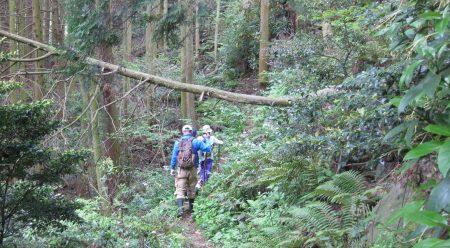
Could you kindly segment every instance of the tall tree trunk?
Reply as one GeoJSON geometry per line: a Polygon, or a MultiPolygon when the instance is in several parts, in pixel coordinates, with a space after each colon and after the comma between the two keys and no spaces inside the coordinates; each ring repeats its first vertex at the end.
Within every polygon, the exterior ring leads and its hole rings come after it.
{"type": "MultiPolygon", "coordinates": [[[[34,36],[36,41],[41,42],[43,42],[42,17],[41,19],[41,5],[39,0],[33,0],[33,5],[32,9],[33,13],[33,30],[34,36]]],[[[34,93],[34,99],[40,99],[43,97],[44,85],[44,79],[42,74],[37,74],[35,77],[35,81],[33,89],[34,93]]],[[[39,60],[35,62],[35,68],[37,71],[43,68],[43,60],[39,60]]],[[[36,57],[38,57],[42,55],[39,49],[36,53],[36,57]]]]}
{"type": "MultiPolygon", "coordinates": [[[[123,41],[124,47],[124,55],[125,59],[127,62],[131,62],[132,42],[132,23],[131,18],[127,18],[127,20],[125,24],[124,33],[124,43],[123,41]]],[[[123,113],[126,117],[127,116],[129,115],[128,108],[129,102],[129,98],[128,96],[124,98],[123,103],[123,113]]],[[[124,94],[129,91],[131,83],[131,79],[129,78],[125,78],[125,83],[123,88],[124,94]]]]}
{"type": "MultiPolygon", "coordinates": [[[[165,12],[164,5],[164,0],[158,0],[160,1],[156,1],[155,3],[157,7],[157,10],[156,8],[155,12],[158,17],[158,21],[159,20],[164,16],[164,10],[165,12]]],[[[164,48],[164,43],[165,45],[164,39],[159,39],[157,43],[157,47],[158,49],[163,50],[164,48]]]]}
{"type": "MultiPolygon", "coordinates": [[[[168,12],[169,4],[169,0],[162,0],[163,2],[163,15],[164,17],[167,16],[168,12]]],[[[168,49],[167,38],[165,35],[164,36],[163,40],[164,44],[163,43],[164,50],[168,49]]]]}
{"type": "MultiPolygon", "coordinates": [[[[193,84],[194,60],[194,49],[193,44],[194,38],[194,34],[193,30],[194,26],[194,6],[192,2],[188,2],[187,7],[186,27],[185,50],[185,64],[186,62],[185,71],[186,84],[193,84]]],[[[186,104],[187,118],[191,120],[192,124],[197,127],[197,123],[195,114],[195,110],[194,95],[191,93],[186,93],[186,104]]]]}
{"type": "Polygon", "coordinates": [[[52,37],[52,44],[56,45],[60,45],[63,43],[64,39],[64,24],[63,20],[64,12],[63,5],[61,1],[62,0],[51,0],[53,1],[52,8],[51,29],[52,37]]]}
{"type": "Polygon", "coordinates": [[[258,79],[259,87],[264,89],[267,86],[268,80],[266,73],[268,68],[268,54],[269,32],[269,22],[270,4],[270,0],[261,0],[261,7],[260,5],[261,10],[260,15],[260,43],[259,60],[259,64],[258,79]]]}
{"type": "Polygon", "coordinates": [[[42,0],[42,10],[44,11],[43,14],[43,42],[47,44],[49,43],[50,27],[50,0],[42,0]]]}
{"type": "MultiPolygon", "coordinates": [[[[119,130],[120,126],[118,112],[115,102],[116,92],[113,85],[114,78],[114,74],[109,74],[101,77],[100,82],[102,94],[103,102],[106,106],[105,108],[106,112],[105,123],[105,139],[104,143],[105,147],[105,151],[104,156],[111,159],[113,161],[114,165],[120,168],[120,147],[119,140],[115,137],[115,133],[119,130]]],[[[114,63],[114,60],[112,48],[109,44],[101,43],[98,48],[99,56],[102,60],[114,63]]],[[[109,29],[112,27],[111,2],[110,0],[104,7],[104,8],[100,10],[101,16],[100,16],[106,23],[106,28],[109,29]]],[[[119,180],[118,175],[114,175],[108,182],[108,195],[111,204],[116,194],[119,180]]],[[[101,6],[99,0],[96,0],[97,6],[101,6]]]]}
{"type": "Polygon", "coordinates": [[[199,0],[196,0],[195,7],[195,57],[198,58],[199,58],[200,42],[200,29],[199,12],[199,0]]]}
{"type": "MultiPolygon", "coordinates": [[[[51,37],[48,38],[51,40],[51,43],[58,46],[62,45],[64,41],[64,23],[62,19],[63,7],[62,0],[52,0],[51,9],[51,25],[50,29],[51,37]]],[[[62,100],[66,99],[70,92],[70,88],[66,91],[65,83],[57,83],[56,89],[59,99],[62,100]]],[[[57,58],[53,58],[50,62],[50,68],[56,69],[60,67],[60,60],[57,58]]],[[[57,118],[64,121],[63,119],[65,115],[64,114],[65,109],[61,107],[57,114],[57,118]]]]}
{"type": "MultiPolygon", "coordinates": [[[[9,3],[9,31],[12,33],[17,34],[17,1],[15,0],[10,0],[9,3]]],[[[16,41],[11,41],[10,44],[9,50],[14,53],[17,53],[18,47],[18,45],[16,41]]],[[[18,90],[14,90],[11,94],[11,100],[13,103],[17,102],[17,98],[18,90]]],[[[15,62],[11,62],[10,67],[10,73],[12,74],[16,72],[17,68],[15,62]]],[[[11,79],[14,79],[14,76],[12,76],[11,79]]]]}
{"type": "Polygon", "coordinates": [[[93,168],[89,168],[89,175],[92,179],[93,185],[97,189],[97,193],[106,204],[108,200],[107,191],[107,187],[106,183],[104,179],[104,173],[99,165],[102,158],[102,151],[100,134],[98,114],[96,112],[98,108],[99,96],[99,87],[95,81],[91,81],[87,78],[83,77],[80,81],[80,87],[82,96],[86,106],[90,103],[89,111],[87,114],[88,119],[91,125],[90,128],[91,133],[92,149],[94,157],[93,168]]]}
{"type": "MultiPolygon", "coordinates": [[[[153,37],[155,29],[155,24],[152,22],[148,22],[146,29],[145,38],[146,52],[145,50],[147,64],[149,67],[149,73],[154,74],[157,72],[154,69],[154,62],[157,56],[157,45],[153,37]]],[[[148,87],[147,94],[148,96],[147,101],[147,105],[148,111],[150,114],[154,107],[154,98],[153,93],[155,87],[148,87]]],[[[155,8],[151,5],[147,5],[147,13],[152,16],[155,12],[155,8]]],[[[153,124],[155,120],[153,117],[148,120],[149,125],[153,124]]],[[[160,2],[160,6],[163,6],[163,12],[164,10],[164,3],[160,2]]],[[[161,7],[159,10],[161,11],[161,7]]],[[[164,48],[164,43],[163,46],[164,48]]]]}
{"type": "MultiPolygon", "coordinates": [[[[18,31],[24,36],[33,39],[33,12],[32,8],[33,4],[32,0],[21,0],[20,13],[20,24],[23,27],[18,31]]],[[[31,90],[29,91],[34,93],[30,98],[31,99],[34,97],[35,83],[33,75],[25,75],[26,80],[24,81],[28,83],[24,85],[26,86],[20,90],[24,93],[23,95],[28,97],[26,88],[31,90]]],[[[35,67],[34,63],[20,63],[21,70],[26,71],[33,71],[35,67]]],[[[31,47],[25,45],[21,47],[22,52],[20,56],[24,56],[32,51],[31,47]]]]}
{"type": "MultiPolygon", "coordinates": [[[[155,26],[154,22],[149,22],[147,25],[145,35],[145,49],[146,47],[145,53],[147,62],[153,62],[154,58],[155,60],[157,56],[157,45],[155,41],[154,40],[154,34],[155,26]]],[[[148,5],[147,8],[147,13],[152,16],[156,13],[155,12],[156,6],[152,5],[148,5]]]]}
{"type": "MultiPolygon", "coordinates": [[[[185,43],[184,39],[186,39],[186,33],[187,35],[186,28],[186,23],[182,23],[180,26],[180,37],[183,42],[183,46],[181,46],[180,51],[180,63],[181,69],[180,67],[181,73],[180,82],[182,83],[186,83],[186,50],[185,43]]],[[[187,109],[187,93],[185,92],[181,92],[180,102],[181,104],[180,108],[181,112],[181,116],[183,120],[188,118],[187,109]]],[[[182,1],[184,0],[179,0],[182,1]]]]}
{"type": "Polygon", "coordinates": [[[218,51],[218,42],[219,34],[220,16],[221,4],[221,0],[216,0],[216,13],[215,24],[214,41],[214,60],[217,61],[218,51]]]}

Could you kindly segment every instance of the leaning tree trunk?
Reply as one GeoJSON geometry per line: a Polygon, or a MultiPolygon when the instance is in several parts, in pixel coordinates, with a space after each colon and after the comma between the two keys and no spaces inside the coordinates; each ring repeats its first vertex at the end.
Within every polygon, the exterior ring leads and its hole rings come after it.
{"type": "Polygon", "coordinates": [[[268,81],[267,75],[268,63],[268,54],[269,32],[269,20],[270,4],[270,0],[261,0],[260,29],[260,40],[259,63],[258,82],[260,88],[266,88],[268,81]]]}
{"type": "MultiPolygon", "coordinates": [[[[113,73],[132,78],[140,81],[140,85],[146,83],[172,89],[183,92],[189,92],[203,96],[220,99],[231,102],[256,105],[277,106],[292,106],[293,103],[304,99],[304,98],[292,96],[270,97],[242,94],[223,90],[211,87],[194,84],[188,84],[153,75],[130,69],[89,57],[84,57],[78,56],[77,59],[83,63],[97,66],[113,73]]],[[[44,50],[54,55],[61,55],[63,51],[58,50],[54,47],[20,36],[8,32],[0,29],[0,36],[3,36],[44,50]]],[[[313,97],[319,96],[322,94],[317,93],[308,96],[313,97]]]]}

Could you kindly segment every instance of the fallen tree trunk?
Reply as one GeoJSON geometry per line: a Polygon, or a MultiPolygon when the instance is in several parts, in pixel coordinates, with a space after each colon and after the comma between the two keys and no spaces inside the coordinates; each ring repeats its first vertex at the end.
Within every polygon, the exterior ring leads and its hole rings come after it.
{"type": "MultiPolygon", "coordinates": [[[[85,63],[98,66],[123,76],[147,82],[152,84],[169,88],[180,91],[204,95],[214,98],[222,99],[227,101],[241,103],[257,105],[280,106],[290,106],[295,100],[299,100],[298,98],[290,97],[269,97],[241,94],[218,89],[210,87],[192,84],[187,84],[149,74],[125,68],[120,66],[96,59],[89,57],[84,58],[85,63]]],[[[59,55],[63,53],[63,51],[59,50],[54,47],[20,36],[8,32],[0,29],[0,35],[32,46],[48,52],[55,55],[59,55]]]]}

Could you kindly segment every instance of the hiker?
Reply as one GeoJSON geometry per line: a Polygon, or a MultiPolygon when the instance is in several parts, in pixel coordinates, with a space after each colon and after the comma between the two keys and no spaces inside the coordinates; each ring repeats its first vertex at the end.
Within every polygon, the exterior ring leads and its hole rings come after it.
{"type": "Polygon", "coordinates": [[[209,152],[211,151],[211,144],[203,142],[197,139],[193,136],[193,128],[189,124],[182,127],[182,135],[181,139],[175,142],[172,154],[170,175],[175,176],[175,185],[176,189],[175,193],[178,205],[178,217],[182,216],[184,211],[183,206],[185,195],[186,194],[189,201],[189,211],[193,212],[193,205],[195,197],[195,186],[197,182],[197,171],[198,163],[195,162],[195,155],[198,151],[209,152]],[[175,172],[176,167],[177,171],[175,172]]]}
{"type": "Polygon", "coordinates": [[[200,179],[196,187],[197,189],[200,188],[200,185],[204,185],[209,179],[212,170],[213,162],[213,153],[212,151],[215,144],[216,144],[220,145],[224,143],[223,141],[218,139],[214,136],[212,134],[213,131],[209,125],[206,125],[202,127],[202,136],[201,136],[197,138],[203,142],[203,143],[207,143],[211,145],[211,152],[209,152],[199,151],[198,154],[200,166],[200,179]]]}

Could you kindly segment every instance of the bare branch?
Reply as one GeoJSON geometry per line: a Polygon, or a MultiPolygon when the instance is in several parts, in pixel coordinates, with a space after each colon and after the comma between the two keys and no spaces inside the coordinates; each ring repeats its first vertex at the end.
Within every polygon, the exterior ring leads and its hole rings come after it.
{"type": "Polygon", "coordinates": [[[48,52],[48,53],[42,56],[34,58],[26,59],[21,59],[11,58],[7,60],[9,60],[15,62],[34,62],[42,60],[54,54],[52,52],[48,52]]]}

